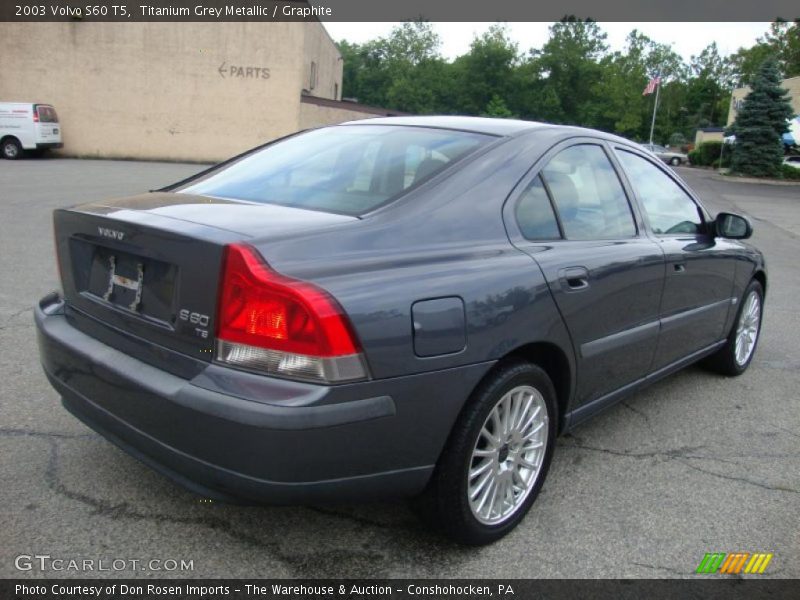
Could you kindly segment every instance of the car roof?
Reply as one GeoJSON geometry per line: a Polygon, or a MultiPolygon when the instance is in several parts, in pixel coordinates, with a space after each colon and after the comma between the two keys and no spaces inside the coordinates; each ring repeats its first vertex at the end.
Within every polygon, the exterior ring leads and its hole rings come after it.
{"type": "Polygon", "coordinates": [[[569,125],[560,125],[542,122],[513,119],[461,116],[408,116],[404,117],[379,117],[347,122],[340,124],[345,126],[362,125],[387,125],[438,128],[466,131],[498,136],[507,137],[534,132],[541,132],[560,133],[567,137],[575,137],[586,136],[600,138],[613,142],[624,144],[629,146],[634,145],[631,141],[613,134],[598,130],[569,125]]]}
{"type": "Polygon", "coordinates": [[[547,123],[509,119],[461,116],[408,116],[406,117],[380,117],[343,123],[343,125],[388,125],[439,128],[458,130],[501,136],[509,136],[523,131],[545,127],[553,127],[547,123]]]}

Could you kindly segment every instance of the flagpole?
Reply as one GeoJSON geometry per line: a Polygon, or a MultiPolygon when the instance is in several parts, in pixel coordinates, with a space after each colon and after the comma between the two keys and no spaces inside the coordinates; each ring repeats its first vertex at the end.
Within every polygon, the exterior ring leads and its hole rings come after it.
{"type": "Polygon", "coordinates": [[[654,128],[656,117],[656,113],[658,105],[659,95],[661,82],[659,81],[656,87],[656,94],[655,98],[653,114],[651,124],[649,142],[652,147],[653,144],[654,128]]]}

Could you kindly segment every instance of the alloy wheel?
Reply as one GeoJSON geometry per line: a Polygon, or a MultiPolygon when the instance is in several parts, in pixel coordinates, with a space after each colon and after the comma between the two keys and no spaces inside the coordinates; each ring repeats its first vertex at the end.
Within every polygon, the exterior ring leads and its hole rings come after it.
{"type": "Polygon", "coordinates": [[[747,297],[745,303],[741,312],[737,329],[735,343],[735,358],[738,365],[741,366],[746,364],[750,358],[755,347],[759,332],[761,315],[761,303],[759,294],[755,291],[751,291],[747,297]]]}
{"type": "Polygon", "coordinates": [[[469,504],[474,517],[480,522],[487,525],[497,525],[509,519],[524,504],[541,472],[549,435],[547,406],[541,392],[528,385],[520,385],[505,393],[489,413],[477,438],[469,464],[467,490],[469,504]]]}

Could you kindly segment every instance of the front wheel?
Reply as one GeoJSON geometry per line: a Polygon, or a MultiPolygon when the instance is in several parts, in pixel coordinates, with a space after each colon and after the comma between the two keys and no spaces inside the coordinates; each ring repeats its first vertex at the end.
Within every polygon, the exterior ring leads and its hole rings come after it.
{"type": "Polygon", "coordinates": [[[472,545],[482,545],[498,540],[517,526],[530,508],[541,489],[552,457],[556,434],[557,415],[554,388],[547,374],[535,365],[520,361],[505,365],[477,388],[456,424],[441,458],[428,491],[433,520],[452,538],[459,542],[472,545]]]}
{"type": "Polygon", "coordinates": [[[705,361],[705,365],[712,370],[725,375],[738,376],[746,370],[752,361],[757,345],[761,328],[764,294],[762,286],[757,280],[753,280],[748,286],[743,296],[735,322],[725,344],[714,354],[705,361]]]}
{"type": "Polygon", "coordinates": [[[680,166],[681,164],[681,159],[677,157],[673,157],[670,161],[670,165],[674,167],[675,166],[680,166]]]}

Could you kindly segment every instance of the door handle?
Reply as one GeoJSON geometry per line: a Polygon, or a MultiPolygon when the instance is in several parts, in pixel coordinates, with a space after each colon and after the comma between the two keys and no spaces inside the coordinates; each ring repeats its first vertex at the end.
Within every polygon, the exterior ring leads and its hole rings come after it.
{"type": "Polygon", "coordinates": [[[686,267],[685,263],[675,263],[673,264],[674,272],[679,273],[683,273],[686,271],[686,267]]]}
{"type": "Polygon", "coordinates": [[[588,288],[590,284],[588,270],[583,267],[571,267],[559,270],[559,276],[561,280],[562,284],[566,291],[580,291],[588,288]]]}
{"type": "Polygon", "coordinates": [[[589,286],[588,278],[584,277],[571,277],[566,280],[566,282],[569,288],[573,290],[578,290],[583,289],[589,286]]]}

